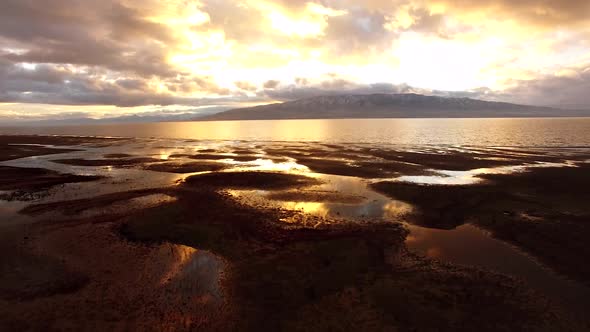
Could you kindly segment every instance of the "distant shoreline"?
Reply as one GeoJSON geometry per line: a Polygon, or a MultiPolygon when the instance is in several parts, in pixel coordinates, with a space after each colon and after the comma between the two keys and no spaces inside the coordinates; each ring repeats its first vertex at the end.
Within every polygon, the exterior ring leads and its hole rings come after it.
{"type": "Polygon", "coordinates": [[[474,116],[470,117],[466,116],[448,117],[422,117],[418,116],[412,117],[377,117],[323,118],[281,118],[273,119],[269,118],[263,119],[242,119],[238,120],[226,119],[214,119],[198,118],[187,120],[172,120],[150,121],[122,122],[114,120],[110,121],[106,119],[96,120],[81,120],[81,122],[65,122],[50,121],[19,122],[11,123],[13,122],[0,123],[0,130],[10,128],[23,128],[39,126],[42,127],[56,127],[87,126],[138,125],[147,124],[170,123],[212,122],[243,122],[260,121],[313,120],[375,120],[410,119],[433,120],[458,119],[456,120],[467,119],[479,119],[483,120],[488,119],[492,120],[505,119],[585,119],[590,118],[590,114],[586,115],[568,115],[558,116],[560,115],[546,116],[542,115],[538,116],[474,116]]]}

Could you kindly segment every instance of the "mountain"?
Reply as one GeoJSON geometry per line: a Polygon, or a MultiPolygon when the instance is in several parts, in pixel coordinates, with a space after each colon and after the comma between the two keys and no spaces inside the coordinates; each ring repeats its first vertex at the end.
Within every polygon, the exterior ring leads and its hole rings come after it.
{"type": "Polygon", "coordinates": [[[369,118],[455,118],[464,117],[468,118],[481,117],[552,117],[575,116],[590,116],[590,111],[566,110],[554,108],[522,105],[500,102],[492,102],[468,98],[453,98],[412,94],[368,94],[366,95],[342,95],[320,96],[285,102],[231,110],[201,117],[194,120],[201,121],[230,120],[299,119],[369,118]]]}
{"type": "Polygon", "coordinates": [[[82,125],[113,124],[118,123],[138,123],[161,122],[186,121],[190,121],[194,119],[197,113],[208,115],[223,110],[227,110],[227,107],[213,107],[202,109],[180,113],[154,112],[149,112],[137,114],[100,118],[80,117],[49,119],[20,119],[0,118],[0,126],[53,126],[82,125]]]}

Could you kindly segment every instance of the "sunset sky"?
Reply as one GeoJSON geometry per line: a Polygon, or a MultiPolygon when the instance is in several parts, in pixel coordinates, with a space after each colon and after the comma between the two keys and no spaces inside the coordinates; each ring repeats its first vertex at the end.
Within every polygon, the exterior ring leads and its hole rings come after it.
{"type": "Polygon", "coordinates": [[[171,115],[181,113],[196,113],[324,94],[347,93],[398,93],[411,92],[448,96],[458,96],[569,108],[590,108],[590,1],[578,0],[423,0],[335,0],[313,1],[291,0],[160,0],[129,1],[125,0],[1,0],[0,5],[0,121],[32,119],[123,116],[133,114],[171,115]]]}

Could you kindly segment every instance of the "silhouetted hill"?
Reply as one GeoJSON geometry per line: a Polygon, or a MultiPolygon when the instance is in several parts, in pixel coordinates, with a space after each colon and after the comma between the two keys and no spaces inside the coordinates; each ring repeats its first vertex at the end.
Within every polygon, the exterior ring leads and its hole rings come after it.
{"type": "Polygon", "coordinates": [[[275,119],[323,119],[346,118],[411,118],[482,117],[549,117],[572,116],[590,116],[590,111],[568,110],[546,107],[529,106],[502,102],[491,102],[468,98],[453,98],[421,95],[417,94],[371,94],[367,95],[345,95],[321,96],[280,103],[235,109],[202,117],[194,120],[252,120],[275,119]]]}

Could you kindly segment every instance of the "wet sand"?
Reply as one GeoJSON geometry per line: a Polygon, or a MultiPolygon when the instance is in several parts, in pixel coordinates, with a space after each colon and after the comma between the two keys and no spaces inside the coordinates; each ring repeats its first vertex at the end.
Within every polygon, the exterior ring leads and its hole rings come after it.
{"type": "Polygon", "coordinates": [[[229,167],[223,164],[211,162],[165,162],[163,163],[156,163],[148,165],[144,167],[147,170],[162,172],[179,173],[187,173],[206,172],[219,171],[229,167]]]}
{"type": "Polygon", "coordinates": [[[93,181],[98,179],[101,177],[93,176],[87,176],[64,174],[44,169],[36,168],[23,168],[4,166],[0,166],[0,190],[6,191],[15,190],[21,192],[33,192],[42,190],[53,186],[76,182],[93,181]]]}
{"type": "MultiPolygon", "coordinates": [[[[23,137],[21,141],[66,146],[73,151],[54,156],[38,150],[41,163],[27,152],[1,165],[2,186],[27,188],[32,198],[27,201],[1,201],[0,215],[6,221],[0,228],[1,258],[0,303],[0,330],[72,329],[183,330],[227,331],[298,330],[462,331],[483,330],[578,331],[589,330],[588,322],[562,303],[517,276],[503,274],[477,265],[461,265],[411,250],[407,239],[418,236],[406,223],[437,229],[454,229],[463,224],[475,225],[538,259],[549,269],[587,285],[588,273],[583,265],[590,255],[585,245],[588,233],[588,151],[446,148],[442,153],[428,149],[307,144],[277,144],[219,143],[135,140],[70,139],[23,137]],[[70,187],[84,197],[63,201],[56,183],[26,186],[34,177],[14,177],[11,172],[41,172],[42,176],[86,177],[85,181],[70,187]],[[456,181],[457,174],[439,171],[469,171],[476,169],[549,163],[563,163],[569,167],[531,167],[511,172],[480,171],[464,178],[472,184],[452,185],[402,182],[403,176],[416,176],[421,180],[456,181]],[[94,190],[96,184],[117,186],[124,181],[136,181],[135,173],[142,172],[141,181],[150,181],[151,174],[171,173],[167,186],[133,190],[123,189],[104,194],[94,190]],[[71,168],[71,175],[27,166],[52,165],[71,168]],[[201,152],[211,161],[194,161],[201,152]],[[112,185],[102,179],[103,174],[112,176],[112,185]],[[125,167],[113,173],[110,167],[125,167]]],[[[19,143],[18,138],[10,137],[7,141],[19,143]]]]}
{"type": "Polygon", "coordinates": [[[135,158],[125,159],[121,158],[103,159],[62,159],[54,160],[54,162],[68,165],[81,166],[114,166],[123,167],[127,166],[140,165],[145,163],[156,162],[160,159],[146,157],[148,158],[135,158]]]}
{"type": "Polygon", "coordinates": [[[516,174],[505,175],[489,174],[479,176],[489,181],[482,184],[462,186],[426,185],[407,183],[381,182],[373,184],[373,188],[390,196],[413,204],[419,208],[416,214],[410,217],[413,223],[434,228],[453,228],[466,223],[472,223],[489,231],[497,238],[513,243],[538,257],[550,266],[571,277],[587,284],[590,280],[590,269],[584,264],[580,265],[580,257],[590,257],[590,250],[583,240],[590,238],[590,205],[590,168],[589,164],[583,164],[575,167],[540,168],[516,174]]]}

